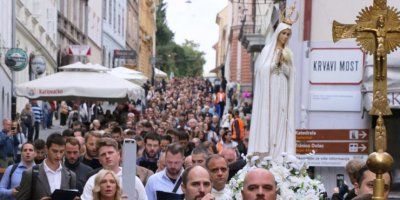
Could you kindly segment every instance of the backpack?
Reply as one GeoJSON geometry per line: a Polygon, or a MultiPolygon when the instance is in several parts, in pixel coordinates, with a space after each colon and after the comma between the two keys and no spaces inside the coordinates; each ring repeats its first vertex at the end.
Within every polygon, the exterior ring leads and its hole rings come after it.
{"type": "Polygon", "coordinates": [[[72,115],[72,119],[73,123],[74,121],[78,121],[79,119],[79,113],[76,111],[74,111],[72,115]]]}
{"type": "Polygon", "coordinates": [[[17,163],[13,164],[10,172],[9,177],[8,187],[6,188],[11,189],[11,184],[12,176],[15,171],[17,168],[19,164],[20,163],[17,163]]]}
{"type": "Polygon", "coordinates": [[[32,116],[31,114],[27,112],[23,112],[20,117],[21,117],[21,122],[22,120],[23,124],[30,125],[32,124],[32,116]]]}

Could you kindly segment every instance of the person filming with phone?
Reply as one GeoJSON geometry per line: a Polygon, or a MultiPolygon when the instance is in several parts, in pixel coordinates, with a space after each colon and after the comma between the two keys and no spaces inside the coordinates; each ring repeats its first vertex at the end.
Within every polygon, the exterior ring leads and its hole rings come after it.
{"type": "Polygon", "coordinates": [[[16,135],[17,133],[17,127],[13,127],[12,125],[12,121],[9,119],[4,119],[3,122],[3,128],[1,132],[0,133],[0,166],[1,168],[5,168],[10,165],[14,164],[14,156],[15,158],[14,151],[15,147],[18,147],[19,143],[19,141],[16,135]]]}

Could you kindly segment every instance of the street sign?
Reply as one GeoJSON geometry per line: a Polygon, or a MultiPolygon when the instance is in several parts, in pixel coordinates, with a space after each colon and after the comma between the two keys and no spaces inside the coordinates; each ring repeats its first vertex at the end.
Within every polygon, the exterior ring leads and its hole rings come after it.
{"type": "Polygon", "coordinates": [[[365,140],[367,141],[369,137],[369,130],[367,129],[352,129],[354,130],[345,129],[331,130],[333,129],[322,130],[324,129],[318,130],[307,130],[303,129],[305,130],[297,130],[296,135],[296,140],[306,141],[311,140],[365,140]]]}
{"type": "Polygon", "coordinates": [[[368,157],[368,155],[358,154],[318,154],[310,156],[306,154],[298,154],[297,157],[301,160],[306,160],[309,165],[311,166],[320,167],[345,167],[348,162],[349,161],[353,159],[360,159],[366,161],[368,157]]]}
{"type": "Polygon", "coordinates": [[[367,141],[357,142],[321,142],[315,141],[317,142],[297,142],[297,145],[296,150],[297,154],[306,154],[314,152],[317,154],[350,154],[348,153],[355,154],[367,154],[368,152],[368,143],[367,141]]]}
{"type": "Polygon", "coordinates": [[[28,62],[28,57],[27,53],[23,50],[19,48],[12,48],[8,50],[5,56],[5,62],[8,67],[13,71],[19,71],[23,70],[26,66],[28,62]]]}
{"type": "Polygon", "coordinates": [[[121,58],[122,59],[136,59],[137,55],[136,51],[134,50],[114,50],[114,58],[117,59],[121,58]]]}

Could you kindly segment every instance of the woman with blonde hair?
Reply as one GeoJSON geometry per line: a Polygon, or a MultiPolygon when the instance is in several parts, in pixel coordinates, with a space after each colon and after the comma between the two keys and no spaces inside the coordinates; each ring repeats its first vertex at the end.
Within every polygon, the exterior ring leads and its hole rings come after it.
{"type": "Polygon", "coordinates": [[[113,171],[103,169],[98,172],[95,178],[95,184],[93,188],[93,200],[120,200],[122,199],[122,195],[121,184],[118,177],[116,175],[113,171]]]}

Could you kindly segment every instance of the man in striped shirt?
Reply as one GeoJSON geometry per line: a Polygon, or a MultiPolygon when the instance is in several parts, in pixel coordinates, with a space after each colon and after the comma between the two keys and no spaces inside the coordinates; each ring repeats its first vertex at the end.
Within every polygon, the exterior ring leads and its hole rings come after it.
{"type": "Polygon", "coordinates": [[[33,102],[32,100],[32,110],[34,114],[34,121],[35,119],[34,128],[34,139],[32,134],[28,135],[28,141],[33,141],[37,139],[38,139],[39,135],[40,126],[42,119],[42,110],[41,105],[40,107],[35,99],[33,102]]]}

